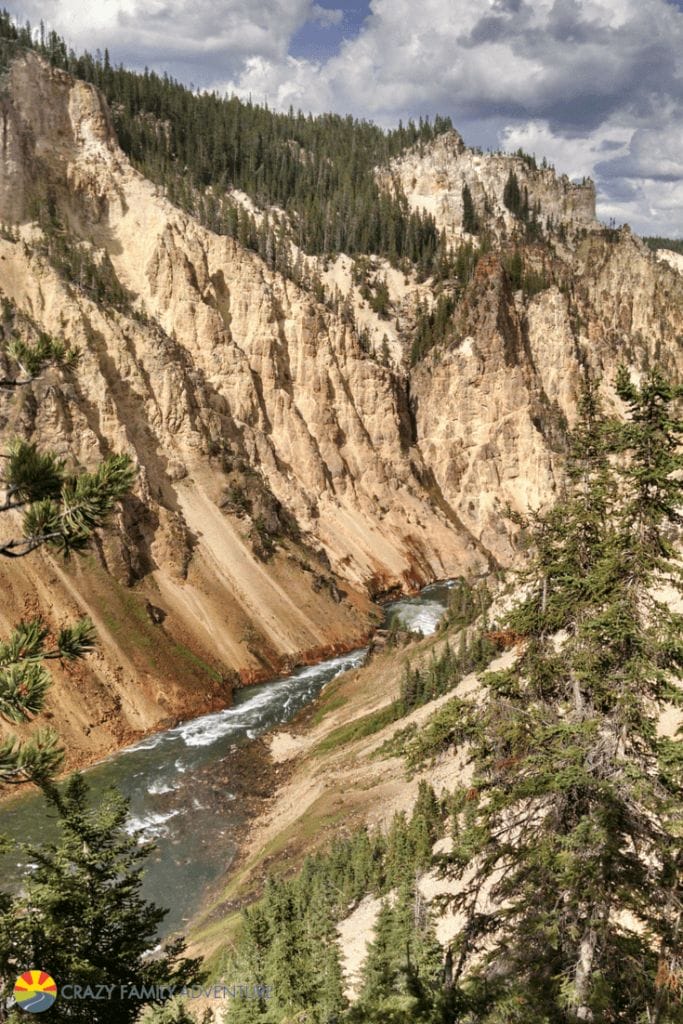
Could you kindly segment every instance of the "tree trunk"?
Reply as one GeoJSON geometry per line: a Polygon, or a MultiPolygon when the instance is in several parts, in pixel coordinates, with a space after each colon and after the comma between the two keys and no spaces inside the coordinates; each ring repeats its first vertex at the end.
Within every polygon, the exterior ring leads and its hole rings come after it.
{"type": "Polygon", "coordinates": [[[579,952],[574,974],[574,997],[572,1001],[574,1017],[578,1021],[592,1022],[595,1018],[589,1004],[592,985],[592,977],[597,941],[597,936],[593,927],[589,925],[586,929],[580,943],[579,952]]]}

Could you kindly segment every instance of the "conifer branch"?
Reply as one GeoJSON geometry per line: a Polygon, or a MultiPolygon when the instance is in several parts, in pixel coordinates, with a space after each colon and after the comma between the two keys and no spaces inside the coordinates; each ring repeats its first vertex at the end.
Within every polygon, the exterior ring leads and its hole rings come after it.
{"type": "Polygon", "coordinates": [[[45,544],[54,547],[67,557],[71,552],[84,550],[94,531],[105,523],[116,502],[129,492],[135,478],[135,470],[129,457],[124,455],[113,456],[103,462],[94,473],[83,473],[66,478],[62,467],[52,455],[42,456],[32,446],[19,441],[16,458],[5,475],[5,483],[12,479],[16,494],[25,495],[24,504],[30,504],[23,518],[24,536],[0,543],[0,555],[7,557],[23,557],[45,544]],[[45,467],[40,476],[35,475],[30,466],[40,463],[45,467]]]}

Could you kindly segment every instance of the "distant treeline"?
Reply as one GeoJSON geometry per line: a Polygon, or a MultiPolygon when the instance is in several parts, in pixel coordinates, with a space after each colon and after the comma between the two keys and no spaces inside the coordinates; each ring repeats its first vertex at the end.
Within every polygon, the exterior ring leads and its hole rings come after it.
{"type": "Polygon", "coordinates": [[[683,239],[674,239],[656,236],[643,237],[643,241],[654,251],[661,249],[667,249],[678,253],[683,254],[683,239]]]}

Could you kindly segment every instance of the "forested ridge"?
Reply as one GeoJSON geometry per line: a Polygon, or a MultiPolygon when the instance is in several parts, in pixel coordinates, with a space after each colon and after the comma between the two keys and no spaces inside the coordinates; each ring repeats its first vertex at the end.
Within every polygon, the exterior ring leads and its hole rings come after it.
{"type": "MultiPolygon", "coordinates": [[[[119,143],[141,174],[163,187],[168,199],[215,233],[227,235],[259,254],[267,266],[311,291],[318,301],[327,303],[357,332],[362,349],[387,365],[391,362],[388,346],[357,323],[352,296],[323,283],[321,275],[329,259],[343,253],[354,258],[353,284],[360,287],[360,296],[380,318],[390,319],[395,311],[383,275],[382,260],[398,267],[415,283],[431,279],[435,302],[417,302],[411,314],[395,321],[407,363],[416,364],[433,348],[457,340],[456,311],[480,258],[495,245],[485,210],[476,211],[469,185],[463,183],[464,227],[472,236],[452,245],[428,211],[412,209],[398,182],[379,184],[376,172],[411,147],[424,148],[453,127],[450,118],[439,116],[385,130],[370,122],[332,114],[279,113],[249,101],[197,91],[154,71],[137,72],[112,64],[108,52],[76,54],[57,33],[18,25],[7,11],[0,13],[0,66],[5,66],[23,49],[32,49],[54,65],[99,88],[108,102],[119,143]],[[370,265],[369,256],[380,258],[379,268],[370,265]]],[[[542,217],[539,203],[533,204],[512,170],[501,198],[518,223],[501,246],[512,287],[530,295],[554,282],[552,239],[566,240],[565,226],[542,217]],[[549,271],[540,275],[527,267],[523,253],[529,243],[546,245],[549,271]]],[[[55,203],[38,190],[29,213],[43,228],[46,255],[69,280],[88,287],[116,307],[135,312],[104,258],[101,265],[93,262],[55,214],[55,203]]],[[[515,155],[535,170],[535,159],[519,150],[515,155]]]]}
{"type": "Polygon", "coordinates": [[[284,211],[291,225],[291,239],[308,254],[376,253],[395,263],[403,259],[420,267],[425,274],[430,273],[439,248],[439,234],[431,215],[410,211],[404,194],[380,189],[373,171],[414,144],[426,144],[453,126],[449,118],[421,119],[388,132],[367,121],[330,114],[313,117],[299,112],[278,113],[249,101],[196,92],[165,75],[150,71],[139,73],[112,64],[106,51],[104,55],[75,54],[55,32],[35,34],[29,26],[19,27],[6,10],[0,14],[0,37],[5,65],[22,46],[35,50],[57,67],[99,87],[110,105],[120,144],[137,168],[152,180],[165,187],[171,200],[195,215],[210,229],[237,237],[252,248],[257,248],[257,226],[254,218],[226,195],[229,189],[243,190],[261,209],[274,206],[284,211]]]}

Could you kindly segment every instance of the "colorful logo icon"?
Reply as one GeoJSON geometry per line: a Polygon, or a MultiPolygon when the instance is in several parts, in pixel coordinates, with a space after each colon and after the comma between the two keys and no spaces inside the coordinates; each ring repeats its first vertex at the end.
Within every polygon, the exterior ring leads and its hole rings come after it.
{"type": "Polygon", "coordinates": [[[21,975],[17,980],[14,987],[14,997],[18,1006],[25,1011],[33,1013],[43,1012],[52,1006],[57,996],[57,987],[53,978],[44,971],[36,970],[29,970],[21,975]]]}

